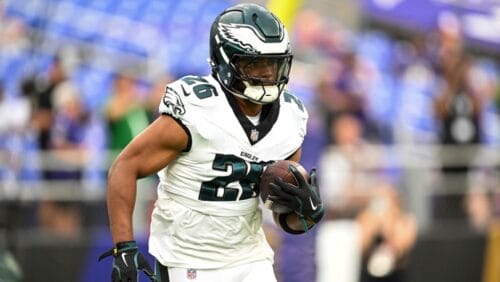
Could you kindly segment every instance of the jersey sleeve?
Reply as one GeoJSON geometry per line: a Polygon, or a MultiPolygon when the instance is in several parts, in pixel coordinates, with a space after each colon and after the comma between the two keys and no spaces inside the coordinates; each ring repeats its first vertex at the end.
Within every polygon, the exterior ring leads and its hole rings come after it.
{"type": "Polygon", "coordinates": [[[159,105],[159,113],[163,115],[169,115],[185,130],[189,137],[188,148],[184,151],[189,151],[191,147],[192,142],[192,138],[194,126],[192,120],[192,110],[189,104],[190,101],[188,100],[186,95],[184,95],[186,91],[181,80],[177,80],[167,85],[166,84],[165,93],[162,98],[159,105]]]}

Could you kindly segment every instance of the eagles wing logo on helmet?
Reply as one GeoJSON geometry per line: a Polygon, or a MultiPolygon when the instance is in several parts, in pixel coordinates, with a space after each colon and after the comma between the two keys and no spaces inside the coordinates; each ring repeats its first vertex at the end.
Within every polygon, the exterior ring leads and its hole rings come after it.
{"type": "Polygon", "coordinates": [[[240,46],[246,50],[252,52],[256,51],[250,42],[244,42],[241,40],[249,39],[256,36],[255,32],[251,30],[249,26],[245,25],[229,24],[220,23],[219,28],[220,34],[230,42],[240,46]]]}
{"type": "Polygon", "coordinates": [[[266,54],[275,53],[282,53],[289,49],[289,43],[288,36],[285,29],[281,36],[281,41],[277,42],[265,42],[265,40],[254,27],[250,25],[238,24],[229,24],[219,23],[219,31],[222,37],[223,37],[232,43],[240,46],[249,52],[253,52],[266,54]]]}
{"type": "Polygon", "coordinates": [[[184,106],[179,96],[175,90],[169,87],[167,87],[167,91],[165,95],[163,97],[163,101],[164,105],[168,108],[168,112],[174,115],[184,115],[186,111],[184,106]]]}

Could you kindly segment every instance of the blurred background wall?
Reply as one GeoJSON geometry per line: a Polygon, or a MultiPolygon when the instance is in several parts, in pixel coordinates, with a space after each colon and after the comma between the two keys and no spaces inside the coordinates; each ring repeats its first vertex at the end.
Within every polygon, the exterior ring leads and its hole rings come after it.
{"type": "MultiPolygon", "coordinates": [[[[294,59],[289,89],[307,104],[310,115],[302,162],[306,168],[318,167],[322,196],[328,208],[325,220],[308,234],[294,236],[277,231],[272,221],[266,222],[266,233],[276,253],[276,272],[280,281],[465,281],[500,282],[500,114],[499,60],[500,50],[500,6],[497,1],[383,0],[333,1],[133,0],[0,0],[0,281],[107,281],[111,270],[111,260],[97,263],[97,256],[113,244],[107,226],[105,199],[107,169],[118,152],[155,117],[165,84],[183,76],[208,74],[208,30],[215,16],[227,7],[240,2],[252,2],[267,6],[285,22],[291,37],[294,59]]],[[[156,178],[150,176],[140,181],[134,222],[136,237],[142,250],[147,253],[148,222],[155,196],[156,178]]]]}

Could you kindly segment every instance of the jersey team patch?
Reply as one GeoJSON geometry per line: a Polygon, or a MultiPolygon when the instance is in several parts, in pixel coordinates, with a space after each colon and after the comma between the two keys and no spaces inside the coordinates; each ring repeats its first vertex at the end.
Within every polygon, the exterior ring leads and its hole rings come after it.
{"type": "Polygon", "coordinates": [[[169,87],[167,87],[167,91],[163,97],[163,103],[166,107],[168,110],[167,112],[171,113],[171,114],[176,116],[180,115],[184,115],[186,111],[181,99],[177,93],[173,88],[169,87]]]}
{"type": "Polygon", "coordinates": [[[196,269],[190,269],[192,268],[188,269],[187,270],[187,279],[192,280],[196,279],[196,269]]]}

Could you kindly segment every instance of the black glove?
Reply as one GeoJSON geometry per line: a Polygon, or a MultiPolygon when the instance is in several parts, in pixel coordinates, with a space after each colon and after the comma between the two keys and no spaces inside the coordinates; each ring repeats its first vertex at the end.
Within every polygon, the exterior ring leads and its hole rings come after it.
{"type": "Polygon", "coordinates": [[[290,169],[297,181],[298,186],[285,182],[281,178],[277,178],[271,185],[272,193],[268,198],[274,202],[289,208],[298,215],[302,222],[305,231],[309,230],[308,229],[307,221],[311,221],[315,224],[318,223],[323,216],[324,210],[320,196],[316,178],[316,170],[313,168],[309,174],[309,184],[304,178],[302,174],[292,165],[290,165],[290,169]]]}
{"type": "Polygon", "coordinates": [[[114,257],[112,276],[112,282],[138,282],[138,270],[144,272],[149,277],[151,281],[157,281],[153,271],[146,260],[139,251],[139,250],[135,241],[118,242],[115,248],[113,248],[104,253],[99,257],[99,261],[106,257],[113,255],[114,257]]]}

